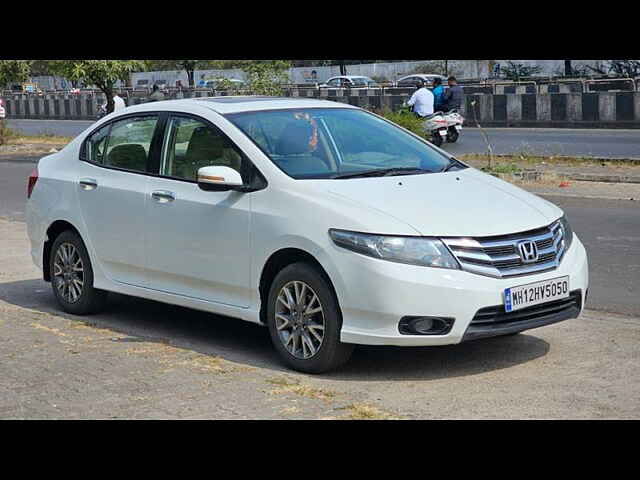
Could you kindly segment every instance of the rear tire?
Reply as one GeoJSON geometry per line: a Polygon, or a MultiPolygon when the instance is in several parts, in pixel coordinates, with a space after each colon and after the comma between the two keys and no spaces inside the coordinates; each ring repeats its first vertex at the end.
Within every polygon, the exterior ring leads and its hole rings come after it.
{"type": "Polygon", "coordinates": [[[87,250],[80,236],[71,230],[67,230],[59,235],[55,240],[52,247],[49,264],[50,278],[54,294],[59,304],[64,311],[77,315],[84,315],[96,313],[104,307],[107,297],[107,292],[93,288],[93,270],[87,250]]]}
{"type": "Polygon", "coordinates": [[[308,373],[321,373],[335,369],[348,361],[355,346],[340,342],[340,332],[342,320],[338,302],[331,288],[328,278],[318,269],[307,263],[300,262],[289,265],[277,274],[271,286],[267,301],[267,323],[273,344],[285,364],[295,370],[308,373]]]}
{"type": "Polygon", "coordinates": [[[441,135],[436,131],[433,134],[432,132],[432,137],[431,144],[432,142],[435,146],[439,147],[442,145],[443,141],[443,139],[441,135]]]}
{"type": "Polygon", "coordinates": [[[447,141],[451,143],[455,143],[458,139],[459,137],[459,133],[455,127],[448,127],[447,141]]]}

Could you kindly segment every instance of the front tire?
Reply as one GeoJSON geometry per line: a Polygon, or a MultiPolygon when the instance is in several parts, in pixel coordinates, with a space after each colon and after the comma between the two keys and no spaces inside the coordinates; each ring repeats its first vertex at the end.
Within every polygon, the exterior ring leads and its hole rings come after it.
{"type": "Polygon", "coordinates": [[[308,373],[320,373],[335,369],[348,361],[353,350],[353,345],[340,343],[341,315],[338,302],[325,275],[318,269],[306,263],[296,263],[288,266],[279,272],[272,283],[268,297],[267,322],[272,341],[282,360],[292,369],[308,373]]]}
{"type": "Polygon", "coordinates": [[[82,315],[95,313],[102,309],[106,302],[107,292],[93,288],[93,271],[89,256],[83,241],[77,233],[69,230],[62,233],[56,238],[52,246],[49,265],[51,282],[54,294],[59,304],[63,310],[71,314],[82,315]]]}

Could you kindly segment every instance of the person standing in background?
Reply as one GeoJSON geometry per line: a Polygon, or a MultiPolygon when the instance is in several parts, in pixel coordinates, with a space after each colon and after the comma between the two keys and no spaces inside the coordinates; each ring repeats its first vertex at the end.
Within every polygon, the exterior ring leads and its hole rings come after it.
{"type": "Polygon", "coordinates": [[[457,84],[457,78],[451,75],[448,79],[448,83],[449,87],[445,93],[445,107],[449,110],[456,109],[460,109],[463,99],[463,88],[457,84]]]}
{"type": "Polygon", "coordinates": [[[156,83],[153,87],[152,92],[149,98],[149,102],[157,101],[161,101],[165,99],[163,92],[161,92],[157,84],[156,83]]]}

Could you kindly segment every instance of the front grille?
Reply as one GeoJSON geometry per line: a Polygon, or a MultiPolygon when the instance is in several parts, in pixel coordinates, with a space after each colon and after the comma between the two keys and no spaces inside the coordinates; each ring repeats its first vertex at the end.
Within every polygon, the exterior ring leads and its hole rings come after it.
{"type": "Polygon", "coordinates": [[[532,320],[542,317],[559,314],[575,308],[579,311],[581,307],[581,290],[575,290],[570,293],[569,297],[525,308],[511,312],[506,312],[503,305],[492,306],[483,308],[478,311],[472,320],[471,325],[482,326],[488,326],[532,320]]]}
{"type": "Polygon", "coordinates": [[[462,269],[474,273],[499,278],[512,277],[534,273],[539,273],[557,268],[565,252],[564,234],[561,222],[557,221],[548,226],[520,233],[488,237],[456,237],[442,238],[443,242],[447,245],[460,264],[462,269]],[[538,257],[535,261],[525,262],[518,251],[518,242],[527,241],[535,242],[538,257]]]}

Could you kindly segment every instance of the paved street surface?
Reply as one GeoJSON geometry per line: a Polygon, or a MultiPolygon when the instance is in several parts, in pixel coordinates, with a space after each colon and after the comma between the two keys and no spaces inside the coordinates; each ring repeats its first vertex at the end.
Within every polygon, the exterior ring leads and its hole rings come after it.
{"type": "MultiPolygon", "coordinates": [[[[573,186],[565,189],[552,188],[544,186],[526,187],[533,190],[542,192],[544,196],[564,209],[573,227],[585,245],[589,253],[591,286],[589,293],[589,307],[610,312],[640,315],[640,231],[640,185],[612,184],[599,184],[592,182],[583,182],[588,185],[576,192],[573,186]],[[628,198],[635,197],[636,201],[557,196],[558,189],[570,195],[589,195],[609,197],[621,192],[620,198],[628,198]]],[[[33,168],[33,164],[0,161],[0,218],[15,220],[24,220],[24,208],[26,197],[26,179],[33,168]]]]}
{"type": "Polygon", "coordinates": [[[8,127],[14,130],[19,131],[27,135],[34,135],[47,134],[59,136],[72,137],[76,136],[94,123],[93,121],[71,120],[37,120],[15,119],[7,119],[6,122],[8,127]]]}
{"type": "Polygon", "coordinates": [[[56,419],[71,418],[167,418],[258,419],[435,418],[637,419],[640,415],[640,319],[588,311],[581,318],[511,336],[450,346],[425,348],[357,347],[349,364],[339,372],[317,376],[294,373],[283,368],[277,360],[266,329],[246,322],[114,294],[105,312],[86,318],[59,313],[49,284],[40,280],[40,272],[30,263],[24,223],[0,220],[0,418],[56,419]]]}
{"type": "MultiPolygon", "coordinates": [[[[625,130],[615,129],[605,130],[583,129],[557,129],[493,128],[486,130],[495,154],[522,153],[544,155],[589,156],[607,158],[640,158],[640,130],[625,130]]],[[[7,125],[31,135],[46,133],[67,136],[75,136],[94,123],[89,121],[42,120],[27,120],[9,119],[7,125]]],[[[453,154],[482,153],[487,151],[486,144],[480,131],[475,128],[465,128],[456,144],[444,144],[443,148],[453,154]]]]}

